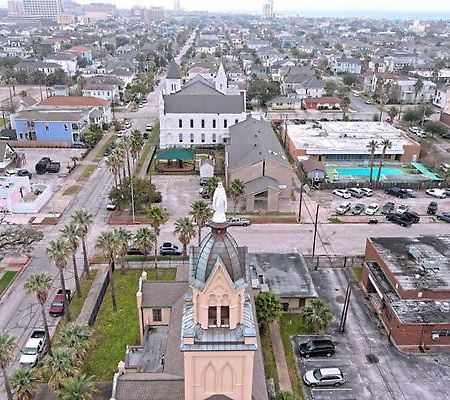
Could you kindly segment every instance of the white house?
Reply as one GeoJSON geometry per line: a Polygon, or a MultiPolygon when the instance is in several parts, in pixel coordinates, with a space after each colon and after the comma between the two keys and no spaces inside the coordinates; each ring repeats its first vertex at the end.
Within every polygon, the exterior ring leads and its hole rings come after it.
{"type": "Polygon", "coordinates": [[[235,94],[228,94],[228,81],[223,66],[220,67],[213,85],[199,75],[181,87],[181,77],[176,64],[172,63],[169,68],[166,80],[166,87],[165,94],[161,94],[160,101],[160,148],[179,147],[212,146],[227,143],[229,136],[229,127],[246,119],[246,102],[245,93],[235,94]]]}
{"type": "Polygon", "coordinates": [[[75,74],[77,70],[77,57],[71,53],[56,53],[58,54],[53,54],[46,57],[45,60],[46,62],[53,63],[60,65],[61,69],[65,72],[71,76],[75,74]]]}

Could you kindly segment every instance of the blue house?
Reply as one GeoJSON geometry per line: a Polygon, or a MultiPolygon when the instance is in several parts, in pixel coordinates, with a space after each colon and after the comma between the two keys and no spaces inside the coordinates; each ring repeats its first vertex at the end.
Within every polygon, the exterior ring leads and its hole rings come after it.
{"type": "Polygon", "coordinates": [[[17,140],[22,141],[66,142],[71,145],[81,140],[88,126],[89,116],[88,111],[58,110],[28,110],[22,111],[11,116],[11,127],[17,131],[17,140]]]}

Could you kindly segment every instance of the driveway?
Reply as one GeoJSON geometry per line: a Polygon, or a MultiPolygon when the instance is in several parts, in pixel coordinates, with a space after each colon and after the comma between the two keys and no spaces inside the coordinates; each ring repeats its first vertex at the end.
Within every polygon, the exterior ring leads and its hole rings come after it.
{"type": "Polygon", "coordinates": [[[384,330],[377,325],[375,318],[364,304],[363,292],[355,283],[352,292],[345,333],[337,332],[348,280],[345,269],[320,269],[311,273],[318,294],[330,304],[335,317],[331,325],[331,336],[336,345],[336,354],[329,359],[317,358],[308,360],[298,359],[298,365],[301,372],[316,367],[341,367],[348,381],[339,388],[331,388],[305,389],[307,398],[316,400],[335,399],[361,399],[398,400],[405,399],[440,400],[450,398],[450,367],[447,354],[436,355],[404,354],[390,344],[384,330]]]}

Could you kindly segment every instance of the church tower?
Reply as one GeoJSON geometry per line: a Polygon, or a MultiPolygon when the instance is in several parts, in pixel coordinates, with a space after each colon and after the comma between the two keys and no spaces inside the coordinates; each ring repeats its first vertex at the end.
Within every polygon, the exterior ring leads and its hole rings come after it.
{"type": "Polygon", "coordinates": [[[215,80],[215,89],[219,91],[224,94],[227,94],[228,82],[228,81],[223,64],[224,63],[221,63],[215,80]]]}
{"type": "Polygon", "coordinates": [[[181,88],[181,74],[180,74],[178,66],[174,60],[169,64],[169,65],[166,77],[166,94],[170,94],[178,92],[181,88]]]}
{"type": "Polygon", "coordinates": [[[200,247],[191,247],[189,278],[189,284],[192,292],[187,295],[183,312],[181,350],[184,355],[185,387],[185,400],[205,400],[216,398],[238,400],[252,400],[254,354],[258,347],[256,325],[248,284],[247,248],[238,246],[234,239],[227,231],[226,212],[227,202],[224,188],[220,183],[214,194],[213,200],[214,216],[209,224],[211,231],[202,241],[200,247]]]}

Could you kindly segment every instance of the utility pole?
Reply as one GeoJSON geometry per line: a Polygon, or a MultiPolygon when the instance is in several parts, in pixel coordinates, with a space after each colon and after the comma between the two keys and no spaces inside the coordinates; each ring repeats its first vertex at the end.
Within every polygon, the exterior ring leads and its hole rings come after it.
{"type": "Polygon", "coordinates": [[[132,217],[132,222],[135,223],[135,212],[134,195],[134,189],[133,176],[130,176],[129,179],[130,179],[131,193],[131,199],[132,217]]]}
{"type": "Polygon", "coordinates": [[[303,188],[306,184],[306,183],[302,183],[300,189],[299,207],[298,214],[298,218],[297,223],[301,223],[302,207],[303,188]]]}
{"type": "Polygon", "coordinates": [[[312,256],[316,255],[315,254],[316,240],[317,233],[318,219],[319,207],[319,203],[317,203],[315,219],[314,232],[313,241],[312,256]]]}
{"type": "Polygon", "coordinates": [[[342,312],[341,317],[339,328],[339,332],[344,333],[345,331],[345,327],[348,311],[350,299],[351,291],[351,287],[349,282],[348,284],[344,303],[344,307],[342,312]]]}

